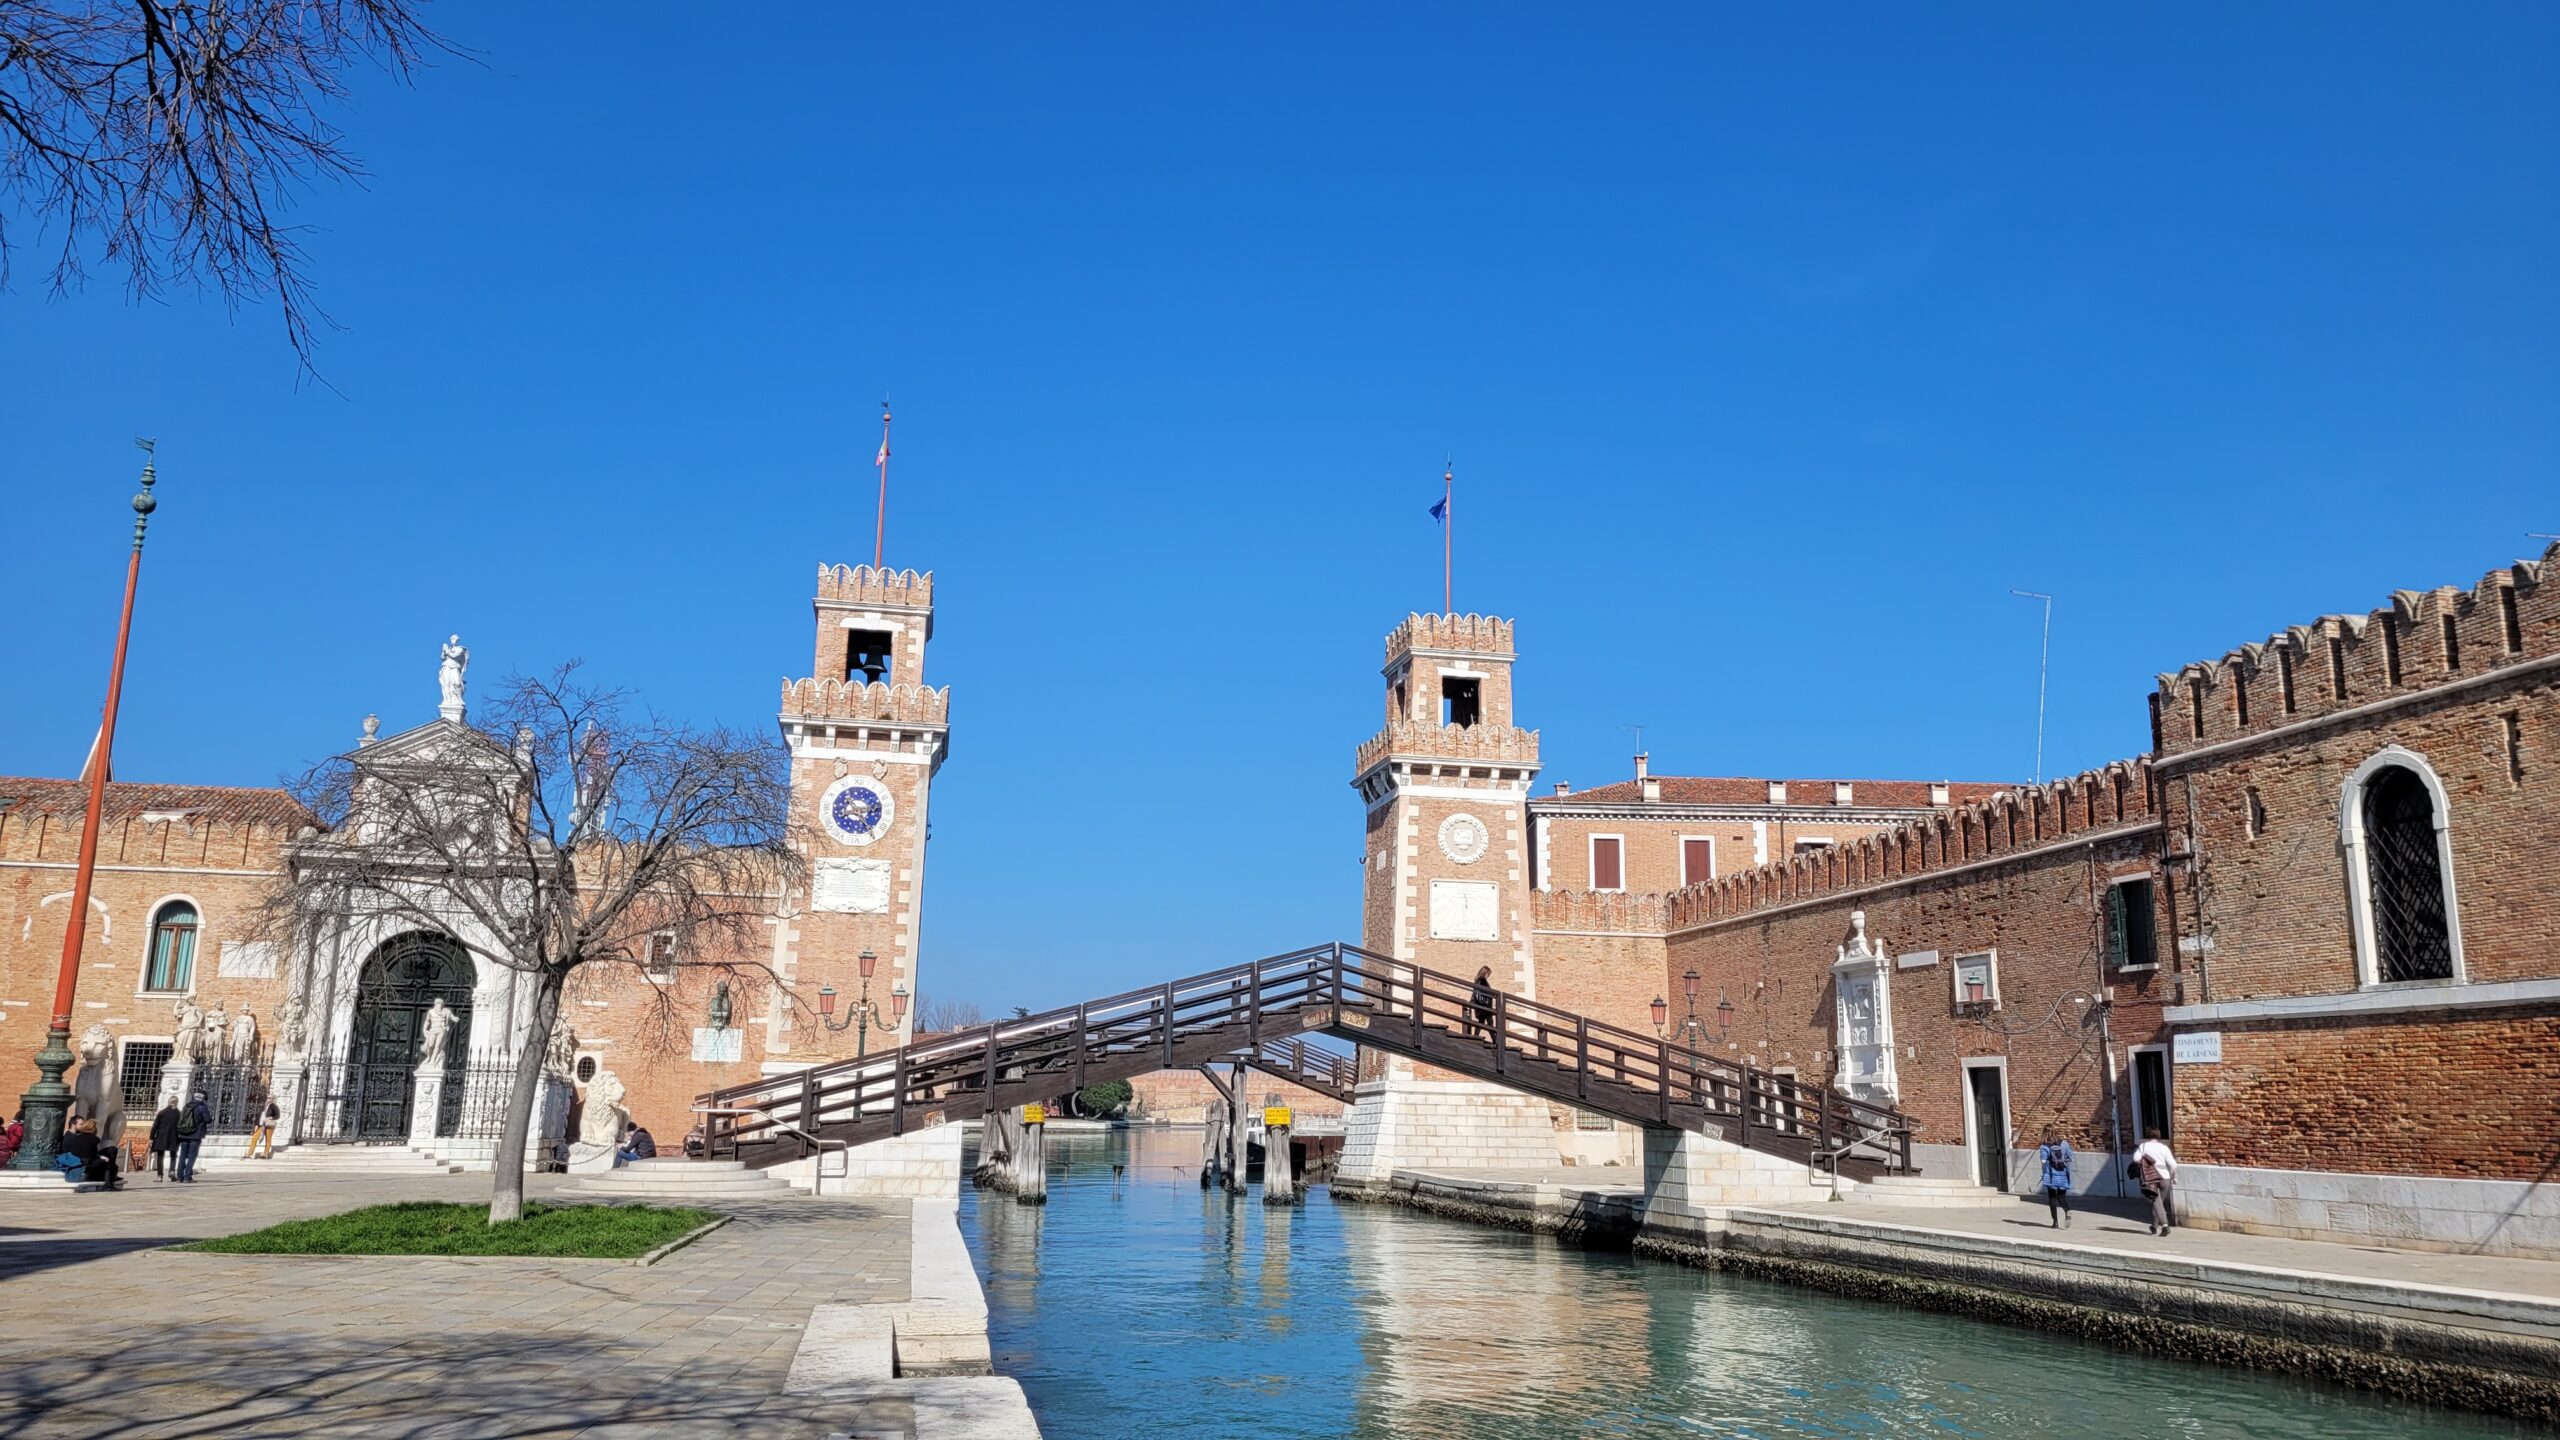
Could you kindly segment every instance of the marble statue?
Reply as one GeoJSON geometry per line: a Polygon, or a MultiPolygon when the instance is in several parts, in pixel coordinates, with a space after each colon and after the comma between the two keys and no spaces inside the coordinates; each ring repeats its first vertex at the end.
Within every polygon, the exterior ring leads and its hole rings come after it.
{"type": "Polygon", "coordinates": [[[255,1059],[259,1027],[252,1011],[245,1005],[231,1021],[224,1058],[231,1063],[248,1063],[255,1059]]]}
{"type": "Polygon", "coordinates": [[[576,1052],[578,1043],[573,1028],[567,1024],[555,1021],[546,1053],[545,1069],[548,1073],[565,1080],[573,1078],[576,1052]]]}
{"type": "Polygon", "coordinates": [[[709,1007],[710,1027],[715,1030],[727,1030],[730,1026],[733,1013],[729,983],[725,980],[717,982],[709,1007]]]}
{"type": "Polygon", "coordinates": [[[174,1030],[170,1063],[187,1064],[198,1060],[202,1047],[205,1014],[190,998],[182,997],[173,1003],[174,1030]]]}
{"type": "Polygon", "coordinates": [[[281,1050],[297,1054],[302,1052],[308,1040],[305,1016],[305,1005],[300,992],[288,993],[279,1020],[279,1045],[281,1050]]]}
{"type": "Polygon", "coordinates": [[[453,634],[441,649],[439,675],[441,694],[440,712],[445,718],[461,720],[465,709],[465,679],[469,656],[468,650],[460,643],[458,634],[453,634]]]}
{"type": "Polygon", "coordinates": [[[438,995],[420,1023],[418,1054],[420,1070],[439,1070],[445,1066],[453,1028],[459,1015],[438,995]]]}
{"type": "Polygon", "coordinates": [[[620,1145],[629,1115],[621,1103],[627,1094],[624,1085],[610,1069],[600,1069],[587,1087],[578,1138],[582,1145],[616,1148],[620,1145]]]}
{"type": "Polygon", "coordinates": [[[77,1042],[79,1065],[72,1082],[73,1099],[69,1120],[96,1120],[102,1142],[113,1143],[121,1136],[124,1118],[120,1080],[114,1060],[114,1038],[103,1022],[90,1025],[77,1042]]]}
{"type": "Polygon", "coordinates": [[[206,1063],[220,1063],[225,1059],[224,1048],[229,1018],[223,1002],[217,1001],[201,1013],[198,1047],[195,1058],[206,1063]]]}

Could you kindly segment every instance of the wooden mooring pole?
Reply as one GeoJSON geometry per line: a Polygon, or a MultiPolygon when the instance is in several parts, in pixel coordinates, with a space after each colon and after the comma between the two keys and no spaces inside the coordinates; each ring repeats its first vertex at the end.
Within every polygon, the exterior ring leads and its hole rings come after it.
{"type": "Polygon", "coordinates": [[[982,1127],[980,1160],[972,1173],[972,1180],[982,1188],[1009,1190],[1014,1188],[1014,1154],[1018,1147],[1019,1127],[1015,1111],[1008,1109],[988,1114],[982,1127]]]}
{"type": "Polygon", "coordinates": [[[1015,1194],[1018,1204],[1045,1205],[1046,1192],[1044,1132],[1047,1115],[1045,1104],[1027,1104],[1021,1108],[1022,1136],[1015,1152],[1015,1194]]]}
{"type": "Polygon", "coordinates": [[[1251,1137],[1250,1120],[1246,1090],[1249,1082],[1247,1067],[1240,1061],[1234,1064],[1228,1099],[1230,1108],[1229,1125],[1229,1155],[1225,1177],[1225,1187],[1230,1193],[1241,1194],[1247,1191],[1251,1137]]]}
{"type": "Polygon", "coordinates": [[[1271,1096],[1264,1112],[1264,1136],[1265,1162],[1263,1199],[1266,1205],[1296,1205],[1303,1193],[1296,1183],[1290,1137],[1292,1114],[1276,1094],[1271,1096]]]}
{"type": "Polygon", "coordinates": [[[1200,1175],[1200,1186],[1205,1192],[1218,1182],[1225,1156],[1228,1109],[1224,1096],[1214,1096],[1204,1108],[1203,1148],[1200,1175]]]}

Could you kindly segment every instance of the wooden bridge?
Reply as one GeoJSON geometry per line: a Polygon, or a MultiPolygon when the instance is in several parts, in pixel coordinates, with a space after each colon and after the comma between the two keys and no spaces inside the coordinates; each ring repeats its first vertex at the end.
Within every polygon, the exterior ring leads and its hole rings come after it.
{"type": "Polygon", "coordinates": [[[941,1036],[861,1059],[831,1063],[698,1096],[708,1155],[772,1165],[839,1144],[855,1145],[1029,1103],[1047,1103],[1093,1083],[1232,1058],[1349,1100],[1354,1081],[1349,1060],[1303,1042],[1314,1034],[1333,1036],[1632,1123],[1704,1132],[1755,1150],[1856,1176],[1909,1170],[1910,1125],[1900,1113],[1786,1076],[1497,991],[1484,1012],[1475,1007],[1470,983],[1337,941],[1122,994],[941,1036]]]}

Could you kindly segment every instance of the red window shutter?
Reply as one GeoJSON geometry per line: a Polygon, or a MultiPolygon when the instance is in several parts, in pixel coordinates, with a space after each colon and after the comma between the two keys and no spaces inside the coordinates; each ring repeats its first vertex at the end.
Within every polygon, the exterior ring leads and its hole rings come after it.
{"type": "Polygon", "coordinates": [[[1592,888],[1596,890],[1617,890],[1623,885],[1623,872],[1620,840],[1615,838],[1597,838],[1593,841],[1592,876],[1592,888]]]}
{"type": "Polygon", "coordinates": [[[1709,839],[1697,838],[1683,841],[1683,866],[1682,883],[1686,885],[1700,883],[1712,878],[1712,843],[1709,839]]]}

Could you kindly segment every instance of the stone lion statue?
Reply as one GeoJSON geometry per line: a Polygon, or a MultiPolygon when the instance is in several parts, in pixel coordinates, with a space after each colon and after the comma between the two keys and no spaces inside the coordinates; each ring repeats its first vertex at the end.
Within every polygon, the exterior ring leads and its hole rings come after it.
{"type": "Polygon", "coordinates": [[[580,1144],[613,1147],[620,1144],[629,1116],[622,1103],[626,1096],[625,1086],[610,1069],[601,1069],[590,1082],[585,1095],[578,1139],[580,1144]]]}

